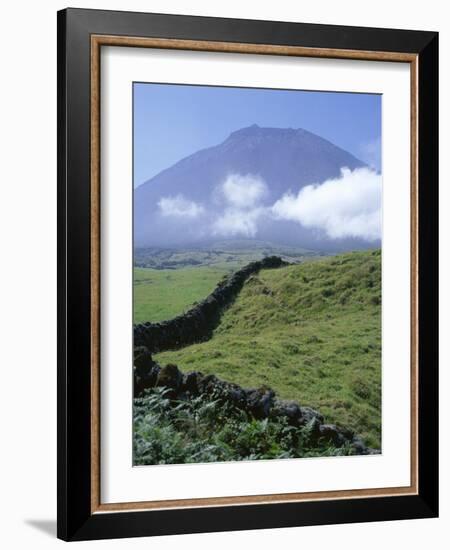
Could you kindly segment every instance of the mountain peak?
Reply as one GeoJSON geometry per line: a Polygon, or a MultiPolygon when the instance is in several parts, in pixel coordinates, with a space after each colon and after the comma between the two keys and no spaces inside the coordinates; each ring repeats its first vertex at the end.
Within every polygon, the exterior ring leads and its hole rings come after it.
{"type": "Polygon", "coordinates": [[[260,126],[256,124],[249,125],[251,126],[241,128],[230,133],[228,139],[232,139],[231,138],[244,136],[256,134],[259,130],[263,130],[260,126]]]}
{"type": "Polygon", "coordinates": [[[309,134],[313,137],[317,137],[315,135],[301,128],[290,128],[268,127],[262,127],[255,123],[249,126],[233,131],[225,141],[256,136],[263,137],[291,137],[309,134]]]}

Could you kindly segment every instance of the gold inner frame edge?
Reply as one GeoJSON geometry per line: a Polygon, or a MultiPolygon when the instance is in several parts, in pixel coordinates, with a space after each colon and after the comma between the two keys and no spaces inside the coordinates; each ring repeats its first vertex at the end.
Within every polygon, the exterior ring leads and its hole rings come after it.
{"type": "Polygon", "coordinates": [[[413,495],[418,494],[418,222],[418,55],[409,53],[323,48],[261,44],[135,37],[108,35],[91,35],[90,76],[90,186],[91,205],[90,209],[91,293],[91,500],[91,513],[209,507],[331,500],[413,495]],[[374,488],[347,490],[201,498],[111,503],[101,503],[100,484],[101,480],[100,433],[100,252],[101,179],[100,170],[100,51],[102,46],[133,47],[269,55],[381,61],[410,63],[410,142],[411,156],[410,223],[411,239],[410,243],[411,321],[411,458],[410,462],[411,484],[405,487],[374,488]]]}

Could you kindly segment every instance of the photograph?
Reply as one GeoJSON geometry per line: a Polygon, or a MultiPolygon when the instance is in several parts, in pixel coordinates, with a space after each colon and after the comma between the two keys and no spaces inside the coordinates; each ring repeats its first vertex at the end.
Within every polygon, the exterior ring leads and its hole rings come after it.
{"type": "Polygon", "coordinates": [[[133,128],[133,466],[283,459],[295,459],[382,454],[382,205],[383,183],[382,156],[382,94],[141,82],[132,82],[133,128]]]}

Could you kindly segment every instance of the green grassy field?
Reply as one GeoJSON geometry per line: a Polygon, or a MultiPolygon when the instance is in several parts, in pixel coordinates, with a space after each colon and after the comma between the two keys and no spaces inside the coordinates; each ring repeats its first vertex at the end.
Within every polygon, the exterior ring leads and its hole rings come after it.
{"type": "MultiPolygon", "coordinates": [[[[162,364],[173,362],[185,371],[199,370],[247,387],[270,385],[281,397],[294,399],[300,403],[318,409],[328,421],[352,428],[365,439],[367,445],[379,449],[381,436],[381,258],[379,250],[351,253],[273,270],[264,270],[247,281],[235,302],[225,313],[211,340],[176,351],[161,353],[154,358],[162,364]]],[[[154,302],[151,309],[162,318],[170,316],[166,308],[173,307],[175,315],[181,303],[187,304],[203,297],[213,288],[223,272],[202,272],[202,268],[193,268],[186,283],[184,270],[173,271],[166,295],[160,290],[160,309],[158,314],[154,302]]],[[[140,286],[153,283],[138,282],[135,286],[135,302],[138,306],[140,286]]],[[[147,270],[137,272],[144,282],[147,270]]],[[[160,277],[168,277],[162,271],[160,277]]]]}
{"type": "Polygon", "coordinates": [[[155,322],[172,318],[186,310],[196,302],[206,297],[215,287],[222,277],[234,269],[219,265],[212,267],[207,266],[189,267],[173,270],[159,270],[144,268],[134,268],[134,323],[148,322],[155,322]]]}

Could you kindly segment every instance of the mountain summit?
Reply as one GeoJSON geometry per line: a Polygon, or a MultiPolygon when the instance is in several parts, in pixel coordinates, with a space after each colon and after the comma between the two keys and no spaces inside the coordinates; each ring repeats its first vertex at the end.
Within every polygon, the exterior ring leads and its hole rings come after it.
{"type": "Polygon", "coordinates": [[[306,185],[317,184],[340,176],[342,168],[355,169],[365,167],[365,164],[346,151],[313,133],[303,129],[263,128],[255,124],[231,133],[227,139],[218,145],[201,150],[181,160],[136,188],[134,195],[134,233],[136,246],[171,246],[191,244],[217,237],[221,238],[254,237],[282,243],[321,247],[322,237],[313,232],[290,222],[276,222],[266,220],[257,226],[249,225],[249,218],[261,217],[261,209],[273,204],[288,192],[297,193],[306,185]],[[228,235],[219,228],[212,229],[210,222],[225,214],[231,219],[234,215],[236,223],[228,235]]]}

